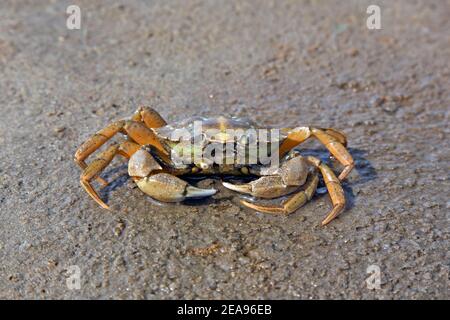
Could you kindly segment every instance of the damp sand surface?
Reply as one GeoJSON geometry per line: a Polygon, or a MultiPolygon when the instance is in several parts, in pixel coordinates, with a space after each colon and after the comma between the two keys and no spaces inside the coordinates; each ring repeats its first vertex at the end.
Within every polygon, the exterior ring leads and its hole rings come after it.
{"type": "MultiPolygon", "coordinates": [[[[366,24],[368,2],[294,1],[151,2],[129,1],[111,6],[90,1],[77,1],[82,13],[81,31],[66,29],[65,2],[8,1],[0,3],[0,221],[0,298],[214,299],[223,298],[324,299],[407,299],[448,299],[449,198],[449,144],[448,140],[450,7],[443,1],[380,1],[382,30],[368,30],[366,24]],[[100,192],[113,210],[105,211],[89,198],[79,184],[80,169],[73,162],[74,151],[90,135],[112,121],[131,115],[139,104],[152,105],[170,122],[193,116],[246,116],[263,126],[289,126],[310,125],[340,129],[348,135],[350,151],[357,165],[344,186],[348,202],[345,212],[324,228],[319,223],[331,209],[329,197],[321,191],[306,205],[288,218],[261,214],[240,207],[237,195],[221,188],[217,179],[200,182],[221,189],[207,202],[163,206],[147,198],[126,175],[124,161],[116,158],[103,176],[113,183],[100,192]],[[65,281],[76,265],[80,272],[80,290],[70,290],[65,281]],[[368,270],[380,270],[380,287],[367,285],[368,270]]],[[[333,164],[323,146],[309,141],[301,152],[318,155],[333,164]]]]}

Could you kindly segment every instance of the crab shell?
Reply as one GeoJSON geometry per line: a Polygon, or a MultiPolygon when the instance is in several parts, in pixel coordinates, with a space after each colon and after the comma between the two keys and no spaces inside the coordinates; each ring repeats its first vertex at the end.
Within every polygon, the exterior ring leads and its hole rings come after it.
{"type": "MultiPolygon", "coordinates": [[[[306,179],[313,169],[298,153],[292,153],[287,156],[280,166],[264,166],[260,164],[247,165],[239,163],[227,164],[216,164],[204,158],[198,163],[182,164],[170,163],[162,161],[150,146],[144,146],[129,159],[128,172],[135,180],[140,189],[154,198],[167,202],[177,202],[189,197],[198,197],[214,194],[213,189],[199,189],[189,185],[183,180],[177,177],[186,174],[204,175],[209,174],[224,174],[237,175],[250,174],[261,177],[246,185],[245,189],[237,189],[230,184],[224,183],[226,187],[262,198],[270,198],[281,196],[289,193],[305,183],[306,179]]],[[[196,117],[188,120],[165,126],[156,130],[157,135],[165,147],[172,151],[172,156],[176,152],[180,152],[180,144],[185,150],[192,147],[192,137],[196,137],[195,126],[195,121],[201,121],[202,126],[200,147],[194,144],[194,148],[200,148],[203,152],[209,145],[218,144],[232,144],[236,151],[240,148],[246,148],[249,144],[249,140],[254,139],[254,147],[258,148],[260,140],[255,133],[256,126],[248,120],[235,118],[227,119],[222,117],[210,119],[196,117]],[[239,131],[241,134],[232,134],[231,130],[239,131]]],[[[276,140],[277,145],[280,140],[276,140]]]]}
{"type": "MultiPolygon", "coordinates": [[[[258,154],[258,150],[263,143],[266,145],[267,150],[271,150],[272,144],[275,144],[277,148],[285,139],[286,135],[272,129],[266,129],[263,131],[259,128],[250,120],[243,118],[230,118],[220,117],[214,118],[194,117],[178,122],[172,123],[160,128],[153,129],[159,139],[171,155],[173,159],[184,159],[183,156],[193,160],[191,164],[187,166],[174,161],[170,165],[175,169],[184,169],[187,167],[201,169],[202,174],[208,174],[227,173],[234,174],[246,165],[242,161],[238,161],[236,154],[245,156],[247,160],[250,154],[254,155],[258,154]],[[226,150],[231,148],[231,153],[224,155],[223,163],[214,163],[214,158],[205,156],[212,148],[218,148],[221,150],[226,150]],[[213,169],[214,164],[219,165],[213,169]],[[201,157],[195,157],[195,155],[201,155],[201,157]]],[[[200,172],[200,170],[194,169],[194,171],[200,172]]]]}

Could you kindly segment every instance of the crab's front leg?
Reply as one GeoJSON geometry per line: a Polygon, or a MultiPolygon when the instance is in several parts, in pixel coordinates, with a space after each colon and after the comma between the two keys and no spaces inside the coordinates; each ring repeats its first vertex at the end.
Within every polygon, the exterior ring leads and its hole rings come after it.
{"type": "Polygon", "coordinates": [[[304,158],[296,151],[291,151],[283,162],[280,168],[271,175],[262,176],[256,180],[246,184],[238,185],[234,185],[224,182],[224,186],[235,191],[249,194],[261,198],[277,198],[288,194],[294,192],[294,193],[278,205],[266,205],[254,203],[243,200],[240,202],[248,207],[261,212],[286,215],[292,213],[311,199],[316,189],[319,180],[316,171],[305,158],[304,158]]]}
{"type": "Polygon", "coordinates": [[[344,167],[344,170],[340,173],[339,178],[340,181],[344,180],[355,166],[354,161],[352,157],[346,148],[347,140],[343,133],[334,129],[328,128],[300,127],[292,129],[286,128],[281,130],[287,133],[287,138],[280,147],[279,151],[282,156],[298,145],[302,143],[311,137],[317,138],[344,167]]]}
{"type": "Polygon", "coordinates": [[[192,186],[178,177],[164,171],[160,164],[158,163],[148,151],[144,149],[140,149],[130,159],[128,168],[129,174],[133,178],[140,190],[155,199],[164,202],[177,202],[192,198],[201,198],[210,196],[216,193],[216,189],[203,189],[192,186]]]}
{"type": "Polygon", "coordinates": [[[234,191],[251,195],[255,197],[269,199],[277,198],[291,193],[296,190],[305,183],[309,172],[311,168],[305,160],[296,152],[291,152],[283,162],[279,168],[273,168],[262,167],[256,170],[252,168],[251,172],[257,175],[261,175],[261,177],[248,183],[238,185],[227,182],[223,182],[223,185],[227,188],[234,191]]]}
{"type": "Polygon", "coordinates": [[[178,202],[192,198],[201,198],[210,196],[216,193],[216,189],[203,189],[192,186],[185,181],[171,174],[162,172],[162,173],[153,174],[148,177],[142,178],[136,181],[136,183],[140,189],[142,191],[157,200],[164,202],[178,202]]]}
{"type": "Polygon", "coordinates": [[[241,203],[248,207],[257,211],[268,213],[277,214],[282,214],[287,215],[295,211],[302,206],[311,199],[315,192],[316,191],[319,180],[317,173],[311,173],[306,182],[299,191],[297,191],[292,195],[290,196],[279,205],[263,205],[242,200],[241,203]]]}

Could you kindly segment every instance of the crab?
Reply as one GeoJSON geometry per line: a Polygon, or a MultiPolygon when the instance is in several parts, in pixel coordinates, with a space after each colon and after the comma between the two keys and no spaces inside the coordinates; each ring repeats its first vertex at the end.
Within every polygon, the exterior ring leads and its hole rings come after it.
{"type": "Polygon", "coordinates": [[[95,179],[104,187],[109,183],[99,176],[117,154],[128,158],[128,173],[142,191],[152,198],[162,202],[180,202],[187,199],[213,196],[217,190],[212,188],[199,188],[187,182],[185,178],[192,176],[206,176],[211,175],[223,177],[222,184],[229,189],[248,196],[240,201],[245,206],[260,212],[283,215],[287,215],[294,212],[312,198],[316,191],[321,173],[333,207],[321,224],[326,225],[342,212],[345,206],[345,196],[341,183],[348,175],[354,167],[354,161],[346,148],[347,140],[343,133],[335,129],[304,126],[292,128],[281,128],[279,138],[273,143],[278,147],[276,155],[279,165],[276,167],[258,162],[250,164],[236,161],[237,156],[223,163],[215,163],[206,157],[190,163],[175,161],[173,155],[182,150],[185,154],[196,153],[195,148],[204,150],[214,144],[231,146],[235,150],[247,146],[249,142],[249,135],[245,133],[240,136],[228,134],[228,129],[244,131],[259,128],[249,120],[234,117],[226,118],[222,116],[214,118],[193,118],[169,124],[151,107],[140,107],[129,120],[121,120],[111,123],[86,140],[75,152],[75,162],[83,169],[80,179],[81,185],[92,198],[103,208],[109,208],[93,187],[92,183],[95,179]],[[327,164],[314,156],[303,156],[294,148],[310,138],[317,138],[344,167],[338,177],[327,164]],[[201,122],[203,127],[215,130],[213,135],[202,133],[200,146],[186,149],[185,142],[190,140],[171,134],[178,129],[182,129],[191,134],[196,120],[201,122]],[[110,145],[88,164],[84,161],[118,132],[127,136],[126,140],[110,145]],[[226,177],[247,178],[247,182],[234,183],[226,181],[226,177]],[[263,199],[274,199],[281,198],[278,204],[268,203],[263,199]]]}

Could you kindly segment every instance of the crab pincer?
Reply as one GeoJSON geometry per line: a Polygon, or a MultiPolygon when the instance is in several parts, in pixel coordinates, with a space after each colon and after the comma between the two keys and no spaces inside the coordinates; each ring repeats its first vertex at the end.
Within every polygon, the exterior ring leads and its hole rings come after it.
{"type": "Polygon", "coordinates": [[[190,185],[185,181],[169,173],[163,172],[163,168],[150,153],[149,148],[145,146],[133,154],[129,161],[128,168],[128,172],[131,177],[133,177],[138,187],[145,193],[157,200],[165,202],[177,202],[191,198],[200,198],[210,196],[216,193],[216,189],[202,189],[190,185]]]}
{"type": "Polygon", "coordinates": [[[143,178],[135,182],[142,191],[157,200],[165,202],[177,202],[192,198],[201,198],[210,196],[215,194],[218,191],[214,189],[203,189],[190,185],[185,181],[175,176],[168,173],[159,173],[143,178]]]}

